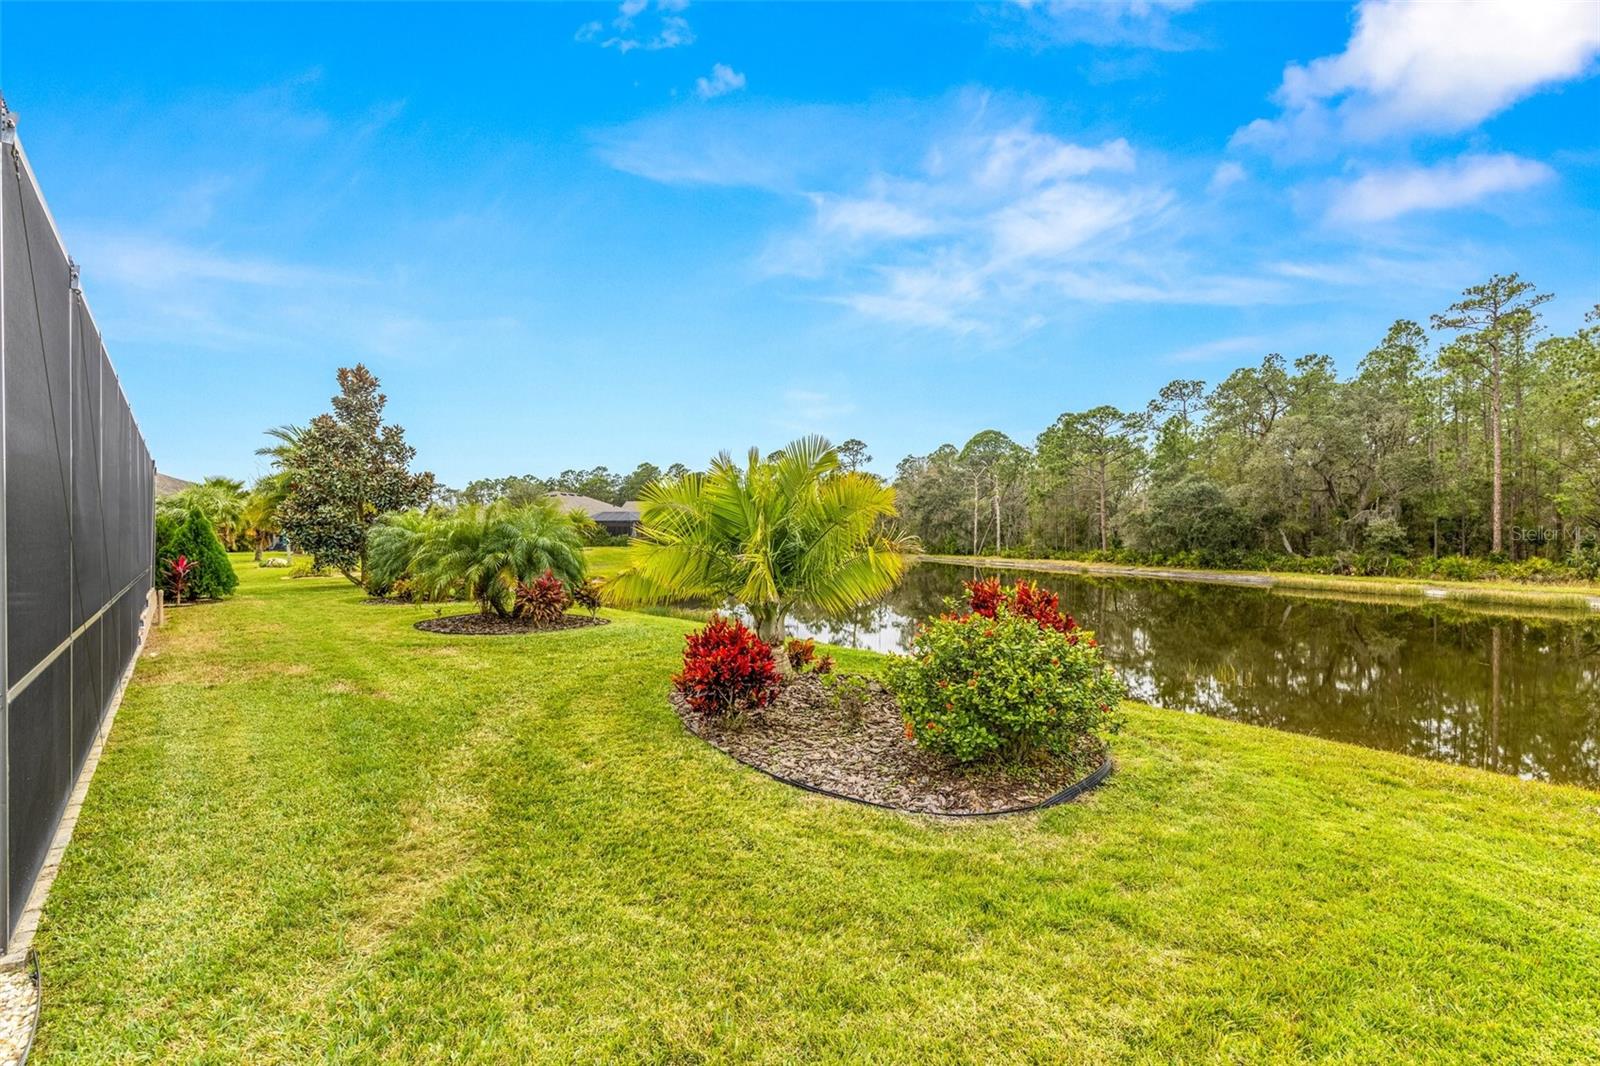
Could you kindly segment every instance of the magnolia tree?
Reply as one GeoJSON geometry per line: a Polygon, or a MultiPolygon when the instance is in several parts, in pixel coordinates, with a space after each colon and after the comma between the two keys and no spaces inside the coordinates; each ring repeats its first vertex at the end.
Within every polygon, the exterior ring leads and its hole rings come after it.
{"type": "Polygon", "coordinates": [[[409,469],[416,450],[406,444],[402,427],[381,421],[387,397],[379,391],[379,380],[362,365],[338,370],[340,393],[332,399],[332,412],[317,416],[296,438],[287,461],[290,489],[278,515],[284,534],[299,547],[311,553],[319,566],[335,568],[358,585],[366,568],[368,530],[382,514],[421,506],[431,499],[436,487],[432,473],[414,473],[409,469]]]}

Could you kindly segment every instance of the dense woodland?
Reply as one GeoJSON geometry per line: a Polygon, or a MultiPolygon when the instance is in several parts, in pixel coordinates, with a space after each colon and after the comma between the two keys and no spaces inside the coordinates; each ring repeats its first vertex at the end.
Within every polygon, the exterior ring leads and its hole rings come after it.
{"type": "Polygon", "coordinates": [[[1573,336],[1548,335],[1539,309],[1550,297],[1513,274],[1474,287],[1428,323],[1397,320],[1346,380],[1338,377],[1331,357],[1314,353],[1290,360],[1274,353],[1212,385],[1199,380],[1173,380],[1141,411],[1104,406],[1063,414],[1028,446],[994,430],[900,461],[895,478],[903,520],[930,551],[1022,554],[1106,553],[1212,565],[1260,564],[1265,557],[1333,559],[1383,571],[1396,557],[1485,556],[1498,560],[1585,560],[1600,536],[1600,305],[1573,336]]]}

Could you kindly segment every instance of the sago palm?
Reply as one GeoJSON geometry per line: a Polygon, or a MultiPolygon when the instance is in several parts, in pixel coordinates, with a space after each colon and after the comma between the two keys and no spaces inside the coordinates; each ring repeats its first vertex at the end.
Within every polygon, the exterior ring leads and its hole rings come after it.
{"type": "Polygon", "coordinates": [[[424,594],[437,599],[458,588],[479,603],[482,610],[505,616],[511,611],[516,582],[530,582],[548,570],[569,584],[580,583],[587,573],[580,530],[549,500],[540,500],[520,505],[465,506],[424,524],[410,568],[424,594]]]}
{"type": "Polygon", "coordinates": [[[887,525],[897,515],[894,489],[869,474],[841,471],[837,452],[824,438],[809,435],[765,459],[753,448],[742,466],[725,453],[712,462],[709,472],[656,483],[642,493],[640,520],[628,568],[606,585],[607,601],[620,605],[655,603],[702,597],[731,600],[747,609],[763,639],[776,645],[785,635],[785,612],[793,606],[840,614],[891,591],[903,576],[907,552],[916,550],[918,542],[887,525]]]}

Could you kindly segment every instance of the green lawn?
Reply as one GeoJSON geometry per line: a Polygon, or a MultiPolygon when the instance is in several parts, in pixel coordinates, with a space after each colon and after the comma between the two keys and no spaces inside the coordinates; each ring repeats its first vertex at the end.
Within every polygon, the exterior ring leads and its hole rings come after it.
{"type": "Polygon", "coordinates": [[[1101,791],[1038,816],[946,824],[813,797],[744,769],[685,733],[663,699],[689,622],[616,612],[609,627],[512,638],[446,638],[410,627],[434,608],[371,606],[341,578],[293,580],[240,559],[241,591],[232,602],[175,610],[138,667],[45,915],[39,1062],[576,1061],[1097,1062],[1116,1061],[1569,1062],[1600,1060],[1600,793],[1525,782],[1209,719],[1135,706],[1114,747],[1120,770],[1101,791]]]}

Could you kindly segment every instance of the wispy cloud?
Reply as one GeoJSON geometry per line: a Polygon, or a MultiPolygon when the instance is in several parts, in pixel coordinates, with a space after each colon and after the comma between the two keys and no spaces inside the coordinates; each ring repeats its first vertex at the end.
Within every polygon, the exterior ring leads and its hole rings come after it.
{"type": "Polygon", "coordinates": [[[725,64],[719,63],[713,65],[711,76],[696,78],[696,94],[702,99],[708,100],[732,92],[744,89],[746,85],[746,76],[725,64]]]}
{"type": "Polygon", "coordinates": [[[1163,360],[1170,364],[1184,364],[1212,362],[1226,357],[1230,359],[1249,352],[1265,352],[1267,343],[1263,338],[1255,335],[1244,335],[1222,338],[1189,346],[1170,353],[1163,360]]]}
{"type": "Polygon", "coordinates": [[[1416,3],[1399,0],[1362,0],[1357,10],[1355,29],[1344,51],[1303,64],[1289,63],[1274,98],[1281,110],[1277,117],[1258,119],[1236,132],[1233,143],[1295,154],[1330,151],[1341,142],[1370,142],[1392,136],[1422,132],[1447,133],[1470,129],[1541,88],[1590,73],[1600,49],[1600,19],[1591,3],[1529,3],[1524,0],[1477,0],[1465,3],[1416,3]]]}
{"type": "Polygon", "coordinates": [[[947,104],[938,117],[886,115],[864,128],[852,113],[737,111],[714,125],[689,125],[680,113],[614,133],[602,140],[602,154],[620,168],[664,182],[757,186],[806,206],[805,220],[772,236],[759,262],[766,274],[815,282],[814,297],[887,322],[954,332],[1014,336],[1046,320],[1041,304],[1151,302],[1246,304],[1282,299],[1283,281],[1195,268],[1180,246],[1185,207],[1177,190],[1156,171],[1144,173],[1137,150],[1124,138],[1076,141],[1042,128],[1035,112],[981,92],[966,92],[947,104]]]}
{"type": "Polygon", "coordinates": [[[1200,39],[1176,25],[1173,17],[1195,6],[1196,0],[1015,0],[994,11],[1003,42],[1036,48],[1072,44],[1131,47],[1175,51],[1197,47],[1200,39]]]}
{"type": "Polygon", "coordinates": [[[779,416],[776,421],[784,429],[814,432],[821,428],[827,428],[837,420],[855,412],[857,406],[852,402],[836,397],[830,393],[798,388],[787,390],[783,395],[779,416]]]}
{"type": "Polygon", "coordinates": [[[1363,223],[1386,222],[1414,212],[1446,210],[1471,206],[1496,195],[1524,190],[1552,181],[1556,174],[1545,164],[1510,154],[1467,155],[1432,166],[1409,166],[1371,171],[1352,181],[1335,185],[1327,217],[1334,223],[1363,223]]]}
{"type": "Polygon", "coordinates": [[[578,41],[616,50],[623,55],[635,50],[653,51],[666,50],[693,44],[696,37],[687,20],[681,13],[688,5],[686,0],[659,0],[652,6],[649,0],[624,0],[615,16],[609,22],[591,21],[580,26],[574,38],[578,41]]]}

